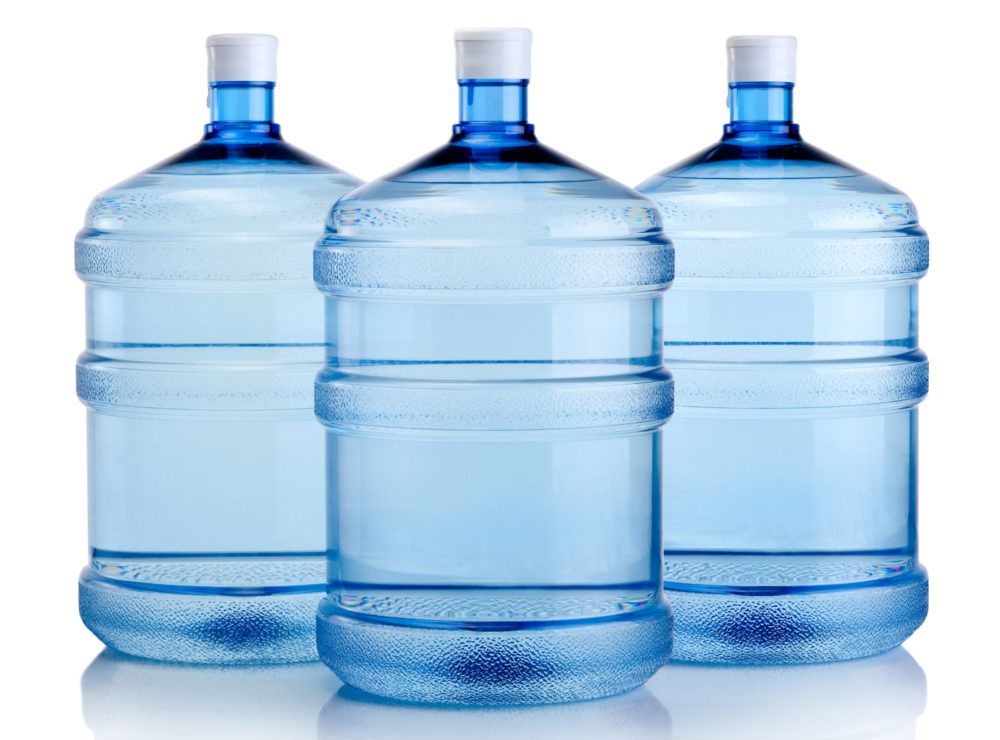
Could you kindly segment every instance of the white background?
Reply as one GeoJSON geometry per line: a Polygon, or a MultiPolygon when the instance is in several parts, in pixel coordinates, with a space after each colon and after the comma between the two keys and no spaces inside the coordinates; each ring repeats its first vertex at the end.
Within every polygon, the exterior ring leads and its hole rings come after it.
{"type": "MultiPolygon", "coordinates": [[[[992,554],[998,531],[997,284],[1000,268],[995,28],[981,2],[687,2],[507,0],[503,2],[229,0],[82,3],[24,2],[6,4],[3,12],[2,207],[2,504],[2,626],[0,734],[9,737],[91,738],[81,712],[80,675],[101,648],[76,617],[76,576],[86,559],[85,413],[73,395],[73,364],[84,340],[82,287],[73,274],[72,238],[94,193],[194,142],[206,117],[204,35],[221,32],[271,32],[280,37],[277,113],[288,140],[363,178],[374,178],[444,142],[456,113],[451,32],[461,25],[527,25],[536,32],[530,114],[544,142],[630,185],[713,142],[726,118],[724,38],[734,33],[792,33],[800,39],[796,115],[808,140],[902,188],[915,200],[932,241],[932,270],[921,286],[921,344],[931,357],[931,394],[921,410],[921,558],[931,571],[931,617],[905,647],[926,675],[926,708],[912,729],[924,697],[919,669],[880,665],[837,667],[744,680],[738,672],[710,680],[701,711],[662,675],[637,703],[587,706],[513,719],[505,715],[457,715],[439,723],[399,710],[326,709],[319,737],[407,737],[420,732],[498,737],[507,735],[672,737],[660,705],[672,715],[673,737],[915,737],[926,739],[994,737],[997,587],[992,554]],[[894,704],[868,684],[881,670],[905,696],[894,704]]],[[[84,711],[97,737],[315,737],[319,711],[337,682],[315,667],[259,677],[153,667],[108,684],[96,669],[85,684],[84,711]],[[242,730],[234,714],[250,718],[242,730]]],[[[680,673],[682,686],[696,686],[700,676],[680,673]]]]}

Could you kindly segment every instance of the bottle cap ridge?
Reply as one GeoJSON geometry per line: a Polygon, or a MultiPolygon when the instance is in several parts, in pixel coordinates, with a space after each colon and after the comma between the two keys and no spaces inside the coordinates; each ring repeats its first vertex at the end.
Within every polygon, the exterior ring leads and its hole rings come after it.
{"type": "Polygon", "coordinates": [[[796,58],[797,40],[791,36],[734,36],[727,39],[728,75],[729,82],[785,82],[794,83],[796,78],[796,58]]]}
{"type": "Polygon", "coordinates": [[[530,57],[532,33],[528,28],[465,28],[455,31],[456,55],[456,73],[458,79],[530,79],[530,57]]]}
{"type": "Polygon", "coordinates": [[[276,60],[278,40],[275,36],[264,34],[220,34],[210,36],[205,40],[208,54],[208,77],[210,83],[239,81],[268,82],[276,82],[276,60]]]}

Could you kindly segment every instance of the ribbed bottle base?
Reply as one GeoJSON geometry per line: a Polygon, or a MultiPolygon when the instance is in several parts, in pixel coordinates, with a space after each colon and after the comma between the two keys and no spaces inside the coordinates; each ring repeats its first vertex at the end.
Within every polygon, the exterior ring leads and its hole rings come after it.
{"type": "Polygon", "coordinates": [[[533,705],[585,700],[623,693],[642,684],[666,662],[671,648],[671,615],[664,604],[628,616],[503,630],[480,630],[391,625],[352,617],[324,599],[317,618],[319,651],[322,660],[346,683],[371,694],[407,702],[461,705],[533,705]]]}
{"type": "Polygon", "coordinates": [[[665,584],[666,597],[674,612],[675,642],[672,660],[684,662],[736,664],[803,664],[846,660],[883,653],[899,645],[921,625],[928,611],[928,583],[926,570],[919,568],[911,573],[889,579],[887,584],[824,590],[807,590],[765,595],[710,592],[672,589],[670,583],[665,584]]]}
{"type": "Polygon", "coordinates": [[[259,595],[178,593],[130,587],[96,575],[86,567],[79,581],[79,609],[84,624],[108,646],[126,654],[155,660],[201,664],[242,665],[292,663],[316,660],[315,633],[315,610],[322,594],[322,585],[317,585],[315,590],[259,595]]]}

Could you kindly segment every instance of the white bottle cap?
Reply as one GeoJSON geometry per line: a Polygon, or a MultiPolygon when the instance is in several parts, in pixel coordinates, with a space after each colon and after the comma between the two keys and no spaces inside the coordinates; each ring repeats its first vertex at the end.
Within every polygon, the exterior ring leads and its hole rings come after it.
{"type": "Polygon", "coordinates": [[[263,34],[221,34],[209,36],[206,40],[208,55],[208,77],[210,83],[237,81],[270,82],[276,81],[276,60],[278,40],[275,36],[263,34]]]}
{"type": "Polygon", "coordinates": [[[795,37],[789,36],[735,36],[727,39],[728,73],[729,82],[795,82],[795,59],[797,44],[795,37]]]}
{"type": "Polygon", "coordinates": [[[530,79],[530,56],[532,33],[528,28],[467,28],[456,30],[455,35],[457,60],[456,70],[458,79],[530,79]]]}

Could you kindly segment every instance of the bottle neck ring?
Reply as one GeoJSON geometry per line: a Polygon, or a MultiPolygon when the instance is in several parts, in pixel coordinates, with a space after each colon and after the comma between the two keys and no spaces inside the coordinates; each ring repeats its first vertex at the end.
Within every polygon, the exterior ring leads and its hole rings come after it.
{"type": "Polygon", "coordinates": [[[730,122],[726,127],[726,133],[731,134],[746,132],[762,132],[794,134],[798,130],[793,120],[793,93],[794,83],[786,82],[734,82],[729,84],[728,105],[730,112],[730,122]]]}
{"type": "Polygon", "coordinates": [[[273,100],[274,82],[228,81],[210,84],[208,102],[210,110],[210,122],[206,128],[207,133],[223,133],[227,131],[251,131],[257,133],[277,133],[278,128],[274,121],[274,107],[273,100]]]}
{"type": "Polygon", "coordinates": [[[507,80],[463,79],[458,81],[459,87],[459,122],[455,127],[455,135],[477,132],[489,132],[513,134],[530,134],[532,127],[527,121],[527,79],[507,80]]]}

